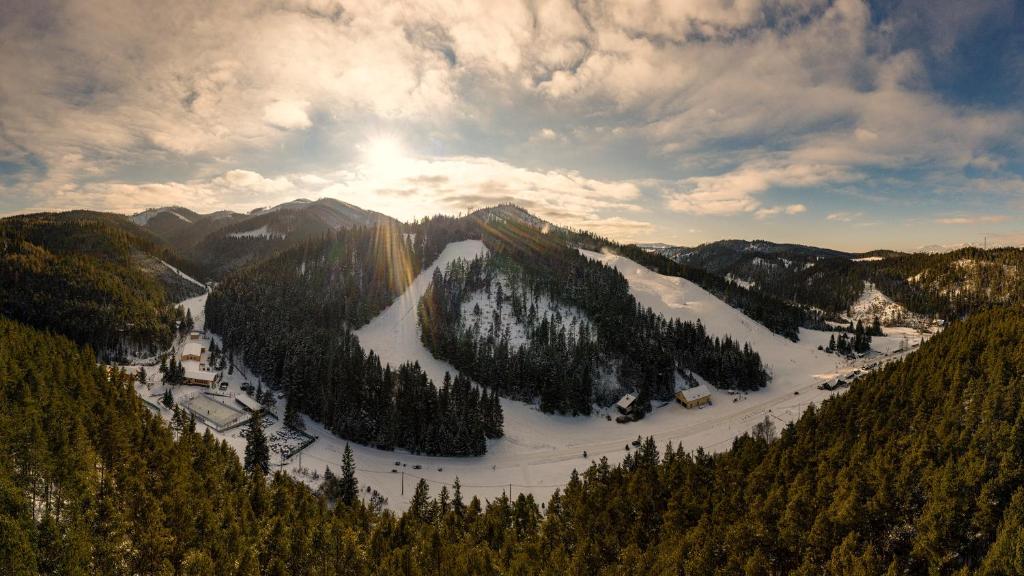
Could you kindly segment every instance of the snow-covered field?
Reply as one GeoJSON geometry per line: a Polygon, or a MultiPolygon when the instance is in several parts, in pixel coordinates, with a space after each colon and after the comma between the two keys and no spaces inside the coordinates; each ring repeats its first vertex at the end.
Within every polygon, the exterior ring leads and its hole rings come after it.
{"type": "MultiPolygon", "coordinates": [[[[922,336],[908,328],[874,340],[875,348],[887,354],[850,361],[816,350],[828,342],[829,332],[801,330],[801,342],[794,343],[773,333],[685,279],[662,276],[620,256],[585,252],[587,256],[615,267],[628,279],[632,293],[641,303],[668,317],[690,320],[700,319],[710,333],[749,342],[760,354],[775,378],[765,390],[736,396],[712,389],[712,406],[690,410],[668,402],[637,423],[617,424],[609,408],[586,418],[544,414],[531,405],[503,399],[505,438],[488,441],[488,454],[478,457],[431,457],[379,450],[352,444],[361,489],[368,486],[387,497],[391,508],[405,510],[417,479],[426,478],[433,494],[459,477],[464,495],[492,499],[511,489],[513,495],[527,492],[544,502],[555,489],[564,486],[573,469],[582,470],[601,456],[616,464],[632,447],[628,444],[639,436],[654,436],[660,446],[668,442],[694,451],[698,446],[714,452],[728,448],[733,438],[767,417],[780,426],[799,417],[810,402],[819,403],[834,393],[816,389],[819,383],[909,352],[922,336]]],[[[393,304],[357,333],[364,348],[374,350],[386,364],[417,361],[432,378],[439,382],[445,371],[456,373],[453,367],[432,357],[419,341],[416,308],[436,266],[445,266],[456,258],[469,259],[487,250],[478,240],[450,244],[433,265],[424,270],[393,304]]],[[[345,442],[307,418],[307,431],[319,439],[280,467],[314,486],[313,470],[321,474],[326,466],[339,470],[345,442]]],[[[205,295],[186,301],[198,328],[202,326],[205,295]]],[[[223,437],[241,454],[246,443],[235,429],[223,437]]],[[[227,378],[230,393],[236,393],[245,373],[243,367],[227,378]]],[[[283,401],[274,409],[283,414],[283,401]]],[[[140,386],[140,393],[155,393],[140,386]]],[[[281,462],[274,456],[275,467],[281,462]]]]}

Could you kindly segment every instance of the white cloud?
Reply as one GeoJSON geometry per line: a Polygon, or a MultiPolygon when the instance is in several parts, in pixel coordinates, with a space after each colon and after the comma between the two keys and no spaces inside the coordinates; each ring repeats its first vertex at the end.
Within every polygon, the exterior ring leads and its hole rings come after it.
{"type": "Polygon", "coordinates": [[[383,167],[361,165],[347,171],[327,176],[337,182],[322,192],[405,219],[437,212],[458,213],[506,202],[516,203],[541,217],[564,225],[584,227],[603,233],[609,233],[646,228],[646,222],[624,218],[621,213],[639,213],[640,188],[633,182],[590,179],[576,171],[556,170],[541,171],[525,169],[487,157],[406,157],[402,162],[383,167]],[[606,213],[617,212],[618,218],[609,218],[606,213]]]}
{"type": "Polygon", "coordinates": [[[532,140],[547,141],[553,141],[559,139],[558,133],[552,129],[548,128],[541,128],[532,138],[532,140]]]}
{"type": "MultiPolygon", "coordinates": [[[[634,184],[649,163],[603,163],[623,141],[658,164],[664,201],[674,211],[693,214],[745,214],[762,218],[787,211],[764,198],[782,187],[829,193],[836,186],[909,167],[934,194],[965,190],[1004,199],[1024,194],[1024,185],[1008,159],[1019,157],[1024,120],[1019,108],[953,106],[931,92],[924,51],[894,47],[891,22],[879,22],[862,0],[655,0],[466,2],[458,0],[283,0],[135,3],[119,0],[71,0],[27,10],[9,10],[0,31],[0,69],[20,71],[0,100],[0,159],[43,166],[0,181],[4,207],[116,206],[105,190],[135,191],[148,202],[164,193],[208,202],[223,198],[242,204],[264,205],[273,197],[331,188],[359,203],[361,194],[398,211],[407,210],[398,198],[422,190],[437,206],[414,202],[423,213],[520,196],[548,214],[582,222],[601,222],[602,210],[633,210],[644,203],[634,184]],[[354,165],[344,177],[331,170],[350,161],[351,144],[377,128],[410,132],[436,155],[452,149],[509,160],[460,157],[413,159],[409,166],[423,171],[423,182],[371,173],[354,165]],[[286,171],[272,152],[313,132],[313,117],[326,135],[315,157],[284,180],[226,175],[233,168],[246,165],[254,174],[286,171]],[[598,168],[605,180],[591,181],[570,170],[527,170],[510,165],[550,166],[549,145],[512,149],[508,142],[569,142],[564,152],[572,166],[598,168]],[[154,167],[172,184],[128,185],[154,167]],[[985,172],[985,178],[966,179],[964,168],[985,172]],[[545,193],[572,196],[545,201],[545,193]]],[[[617,224],[620,232],[647,224],[632,220],[617,224]]]]}
{"type": "Polygon", "coordinates": [[[966,216],[944,217],[935,219],[936,223],[948,225],[968,225],[994,223],[1006,222],[1009,218],[1004,215],[979,215],[977,216],[966,216]]]}
{"type": "Polygon", "coordinates": [[[844,223],[853,222],[864,215],[860,212],[835,212],[827,214],[826,218],[827,221],[844,222],[844,223]]]}
{"type": "Polygon", "coordinates": [[[278,101],[268,105],[264,109],[264,121],[273,126],[287,130],[294,129],[302,129],[310,127],[312,123],[307,113],[309,102],[303,101],[278,101]]]}
{"type": "Polygon", "coordinates": [[[794,215],[806,212],[806,207],[802,204],[792,204],[792,205],[768,207],[759,209],[754,212],[755,219],[765,219],[769,217],[781,214],[794,215]]]}
{"type": "Polygon", "coordinates": [[[635,183],[592,179],[574,171],[538,171],[525,169],[485,157],[428,158],[407,157],[400,163],[383,167],[362,163],[343,170],[317,174],[291,174],[269,177],[250,170],[235,169],[208,179],[196,179],[185,182],[134,184],[121,182],[87,184],[54,195],[41,208],[85,208],[134,213],[154,206],[183,205],[202,211],[227,210],[242,211],[283,202],[299,197],[333,197],[406,220],[437,213],[458,214],[504,202],[516,203],[541,217],[562,225],[585,229],[623,240],[632,240],[653,229],[648,221],[623,216],[645,212],[639,206],[640,190],[635,183]]]}
{"type": "MultiPolygon", "coordinates": [[[[804,188],[826,183],[845,182],[856,178],[842,167],[820,164],[791,164],[775,161],[748,163],[722,175],[693,177],[679,183],[680,190],[669,191],[666,196],[669,208],[678,212],[697,214],[733,214],[743,212],[755,212],[765,216],[785,211],[782,207],[763,208],[758,196],[773,187],[804,188]]],[[[803,205],[794,205],[795,213],[802,212],[803,205]]]]}

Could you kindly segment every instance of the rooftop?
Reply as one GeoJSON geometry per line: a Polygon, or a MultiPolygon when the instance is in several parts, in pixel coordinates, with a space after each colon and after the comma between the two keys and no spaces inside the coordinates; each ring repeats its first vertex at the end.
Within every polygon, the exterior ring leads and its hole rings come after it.
{"type": "Polygon", "coordinates": [[[701,384],[692,388],[681,391],[681,393],[686,401],[695,401],[705,397],[710,397],[710,390],[705,384],[701,384]]]}

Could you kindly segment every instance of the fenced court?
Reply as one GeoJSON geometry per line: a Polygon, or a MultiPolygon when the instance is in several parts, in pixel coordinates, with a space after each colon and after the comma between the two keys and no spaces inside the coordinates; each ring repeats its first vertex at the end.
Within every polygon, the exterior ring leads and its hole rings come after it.
{"type": "Polygon", "coordinates": [[[220,432],[233,428],[246,422],[251,415],[221,402],[205,394],[197,394],[185,403],[184,407],[200,421],[220,432]]]}

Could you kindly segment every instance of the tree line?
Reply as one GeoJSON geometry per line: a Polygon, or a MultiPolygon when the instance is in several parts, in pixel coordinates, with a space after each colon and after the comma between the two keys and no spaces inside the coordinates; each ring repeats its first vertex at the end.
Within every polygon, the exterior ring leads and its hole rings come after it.
{"type": "Polygon", "coordinates": [[[416,485],[408,512],[399,515],[384,509],[382,499],[355,483],[351,458],[316,492],[284,475],[245,470],[233,449],[187,424],[174,431],[145,409],[132,388],[130,375],[96,366],[93,352],[62,338],[0,318],[0,564],[8,574],[229,574],[233,575],[548,574],[671,573],[697,576],[794,574],[861,575],[916,573],[997,575],[1019,573],[1024,563],[1024,317],[1019,308],[980,312],[928,341],[914,354],[854,383],[849,392],[806,410],[800,419],[778,431],[766,420],[719,455],[658,446],[648,438],[618,466],[601,459],[571,478],[544,504],[527,495],[502,495],[489,502],[464,497],[460,486],[416,485]]]}
{"type": "MultiPolygon", "coordinates": [[[[929,317],[948,319],[960,318],[992,305],[1015,305],[1024,302],[1024,290],[1018,280],[1024,268],[1024,250],[1017,248],[984,249],[969,247],[945,253],[883,253],[879,260],[858,260],[845,256],[805,257],[789,267],[781,258],[756,251],[746,251],[740,257],[704,258],[698,263],[714,273],[730,272],[755,284],[752,291],[804,307],[806,311],[821,310],[827,319],[837,319],[846,313],[862,294],[866,282],[872,283],[884,294],[914,313],[929,317]]],[[[811,317],[805,320],[804,326],[819,327],[811,317]]]]}
{"type": "Polygon", "coordinates": [[[629,292],[626,280],[614,269],[588,259],[556,240],[547,242],[539,232],[526,229],[507,230],[512,224],[492,224],[484,238],[493,254],[468,261],[454,261],[443,273],[437,269],[418,309],[422,341],[434,355],[447,360],[480,383],[511,398],[538,402],[542,411],[589,415],[594,402],[609,404],[625,389],[637,390],[641,407],[653,399],[669,399],[675,391],[675,371],[695,372],[719,387],[752,390],[765,386],[769,378],[756,351],[729,338],[711,338],[700,323],[670,321],[640,306],[629,292]],[[462,305],[481,294],[495,307],[482,332],[477,310],[467,314],[462,305]],[[564,304],[586,313],[583,320],[569,326],[560,314],[564,304]],[[507,312],[508,320],[521,326],[525,336],[521,342],[511,340],[509,326],[501,327],[507,312]],[[611,375],[620,385],[609,388],[598,381],[611,375]],[[554,312],[536,309],[542,295],[554,312]],[[508,238],[530,238],[510,243],[508,238]]]}
{"type": "Polygon", "coordinates": [[[352,332],[390,304],[415,276],[427,234],[419,234],[419,242],[393,225],[342,230],[284,252],[261,264],[232,273],[210,294],[206,309],[207,326],[222,336],[225,353],[239,357],[265,382],[287,396],[286,419],[290,421],[301,411],[342,437],[385,449],[399,448],[439,455],[483,454],[487,438],[501,437],[501,408],[497,399],[459,381],[437,387],[417,365],[383,366],[373,351],[365,352],[352,332]]]}

